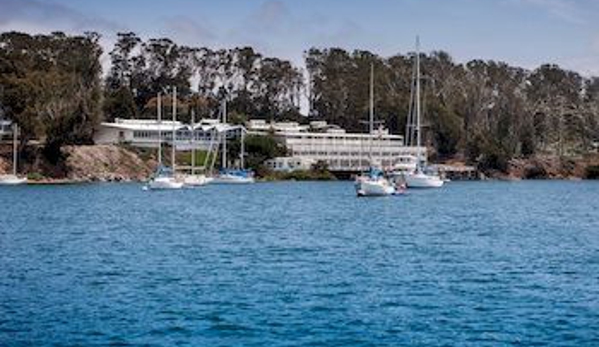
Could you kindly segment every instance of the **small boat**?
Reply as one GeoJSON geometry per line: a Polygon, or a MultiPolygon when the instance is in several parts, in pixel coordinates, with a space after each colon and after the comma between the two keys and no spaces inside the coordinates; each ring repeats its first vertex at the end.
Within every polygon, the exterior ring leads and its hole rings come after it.
{"type": "MultiPolygon", "coordinates": [[[[244,168],[245,147],[244,145],[245,133],[242,129],[241,136],[241,151],[240,155],[241,167],[236,169],[228,168],[227,153],[227,135],[226,130],[220,135],[222,146],[222,166],[218,174],[213,179],[211,183],[214,184],[249,184],[255,182],[254,173],[253,171],[244,168]]],[[[223,124],[227,124],[227,106],[226,97],[223,100],[222,108],[223,124]]]]}
{"type": "Polygon", "coordinates": [[[18,125],[15,123],[13,123],[13,170],[12,174],[0,175],[0,185],[19,185],[27,183],[27,177],[19,177],[17,174],[18,156],[17,149],[18,145],[17,141],[18,131],[18,125]]]}
{"type": "MultiPolygon", "coordinates": [[[[195,135],[196,128],[195,117],[195,113],[192,109],[191,130],[190,128],[191,135],[190,139],[191,151],[191,165],[190,174],[183,175],[183,180],[184,186],[189,187],[196,187],[203,186],[207,184],[212,180],[204,174],[196,174],[196,151],[195,153],[196,146],[196,133],[195,135]]],[[[206,160],[208,157],[206,155],[206,160]]]]}
{"type": "Polygon", "coordinates": [[[356,178],[355,185],[356,194],[360,197],[369,196],[387,196],[395,194],[395,188],[391,182],[385,176],[382,170],[373,165],[372,144],[372,139],[374,135],[374,68],[371,64],[370,79],[370,91],[369,134],[369,154],[370,170],[356,178]]]}
{"type": "MultiPolygon", "coordinates": [[[[158,167],[156,171],[149,181],[145,189],[158,190],[170,190],[183,188],[184,183],[176,178],[174,169],[175,163],[175,138],[176,132],[173,124],[172,139],[173,137],[172,149],[172,158],[173,168],[169,168],[162,165],[162,133],[159,129],[158,144],[158,167]]],[[[161,94],[158,92],[157,101],[157,111],[158,123],[161,124],[161,113],[162,109],[161,102],[161,94]]],[[[176,114],[176,108],[175,104],[176,96],[176,90],[174,87],[173,92],[173,121],[175,120],[176,114]]]]}
{"type": "Polygon", "coordinates": [[[405,179],[406,183],[409,188],[438,188],[443,186],[444,181],[439,175],[427,173],[419,170],[414,171],[405,175],[405,179]]]}
{"type": "Polygon", "coordinates": [[[212,179],[203,174],[191,174],[183,177],[183,182],[185,186],[192,187],[203,186],[209,183],[212,179]]]}
{"type": "Polygon", "coordinates": [[[214,184],[249,184],[255,182],[254,174],[251,170],[239,169],[222,169],[218,175],[214,177],[211,183],[214,184]]]}
{"type": "Polygon", "coordinates": [[[443,186],[444,180],[436,173],[427,171],[424,158],[422,154],[421,123],[421,96],[420,45],[419,38],[417,38],[416,47],[414,78],[412,97],[410,104],[410,110],[408,114],[407,129],[406,138],[412,140],[416,140],[417,157],[415,170],[410,170],[401,174],[403,177],[408,188],[438,188],[443,186]]]}
{"type": "Polygon", "coordinates": [[[178,180],[173,174],[172,169],[165,167],[159,167],[157,171],[152,178],[148,181],[148,188],[154,190],[166,190],[179,189],[183,188],[184,182],[178,180]]]}
{"type": "Polygon", "coordinates": [[[375,168],[371,168],[371,170],[366,174],[361,175],[356,178],[355,185],[356,193],[359,197],[374,196],[387,196],[392,195],[396,193],[396,189],[384,175],[384,173],[380,170],[375,168]]]}
{"type": "Polygon", "coordinates": [[[15,175],[11,174],[6,174],[8,175],[0,175],[0,185],[17,185],[26,184],[27,182],[27,178],[23,177],[19,177],[15,175]]]}

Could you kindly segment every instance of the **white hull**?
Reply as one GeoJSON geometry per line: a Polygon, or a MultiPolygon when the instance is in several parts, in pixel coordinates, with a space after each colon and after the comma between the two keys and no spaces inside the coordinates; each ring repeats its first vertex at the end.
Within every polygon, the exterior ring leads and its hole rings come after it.
{"type": "Polygon", "coordinates": [[[255,179],[252,177],[246,177],[234,175],[218,175],[212,179],[211,184],[250,184],[255,182],[255,179]]]}
{"type": "Polygon", "coordinates": [[[355,184],[356,192],[358,196],[386,196],[391,195],[395,193],[394,187],[390,185],[388,181],[384,180],[376,180],[362,179],[358,179],[355,184]]]}
{"type": "Polygon", "coordinates": [[[12,175],[4,175],[0,176],[0,185],[17,185],[26,184],[27,182],[27,178],[19,178],[18,176],[12,175]]]}
{"type": "Polygon", "coordinates": [[[444,182],[439,176],[433,175],[429,175],[422,173],[412,173],[405,176],[406,183],[408,188],[438,188],[443,186],[444,182]]]}
{"type": "Polygon", "coordinates": [[[181,189],[185,183],[177,181],[174,178],[170,177],[158,177],[153,179],[152,178],[148,184],[149,189],[156,190],[166,190],[181,189]]]}
{"type": "Polygon", "coordinates": [[[209,183],[209,179],[204,175],[189,175],[184,177],[183,181],[185,186],[193,187],[205,185],[209,183]]]}

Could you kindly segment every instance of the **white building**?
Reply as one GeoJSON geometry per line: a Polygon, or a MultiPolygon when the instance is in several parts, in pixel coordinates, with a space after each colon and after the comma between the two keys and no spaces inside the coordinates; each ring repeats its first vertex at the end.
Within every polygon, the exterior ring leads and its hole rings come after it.
{"type": "Polygon", "coordinates": [[[308,158],[290,157],[279,157],[270,159],[265,162],[265,166],[270,169],[274,171],[281,172],[290,172],[298,170],[309,170],[313,167],[311,166],[316,163],[314,160],[308,158]]]}
{"type": "Polygon", "coordinates": [[[96,130],[93,141],[97,144],[127,144],[138,147],[151,148],[157,148],[159,141],[159,134],[163,143],[172,144],[173,130],[176,132],[175,143],[178,150],[190,150],[194,145],[196,149],[205,150],[209,149],[217,140],[220,135],[226,133],[228,138],[238,137],[245,131],[245,127],[221,123],[218,119],[204,119],[192,126],[179,122],[167,121],[122,119],[117,119],[113,122],[103,122],[96,130]]]}
{"type": "MultiPolygon", "coordinates": [[[[396,165],[402,165],[405,158],[417,155],[418,149],[413,147],[404,146],[403,136],[390,134],[384,129],[377,130],[374,134],[348,133],[336,126],[330,125],[323,121],[312,122],[308,125],[300,125],[294,122],[276,123],[269,123],[259,120],[250,120],[248,124],[248,133],[253,134],[265,134],[270,133],[290,151],[288,160],[299,160],[315,162],[322,161],[326,162],[331,171],[361,171],[366,170],[372,165],[382,166],[386,170],[394,169],[396,165]]],[[[268,164],[285,166],[286,162],[280,157],[268,164]]],[[[421,148],[425,154],[426,148],[421,148]]]]}

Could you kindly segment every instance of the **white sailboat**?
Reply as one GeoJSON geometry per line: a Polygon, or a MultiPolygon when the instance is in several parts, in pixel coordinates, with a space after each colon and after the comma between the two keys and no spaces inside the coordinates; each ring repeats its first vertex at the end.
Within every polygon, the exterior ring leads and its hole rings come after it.
{"type": "Polygon", "coordinates": [[[27,183],[27,178],[23,177],[19,177],[17,174],[18,158],[18,151],[17,153],[18,145],[17,139],[18,135],[18,126],[15,121],[13,124],[13,169],[12,174],[0,175],[0,185],[19,185],[27,183]]]}
{"type": "Polygon", "coordinates": [[[394,187],[386,177],[381,169],[376,167],[373,162],[372,149],[372,138],[374,135],[374,68],[371,64],[370,85],[370,103],[369,126],[370,135],[369,154],[369,160],[370,170],[356,178],[355,183],[356,194],[359,196],[386,196],[394,194],[396,192],[394,187]]]}
{"type": "Polygon", "coordinates": [[[173,111],[172,152],[172,168],[165,167],[162,163],[162,140],[161,117],[162,106],[161,103],[161,94],[158,92],[157,103],[157,112],[159,133],[158,134],[158,167],[156,171],[149,181],[147,188],[154,190],[164,190],[181,189],[183,186],[183,182],[177,180],[175,176],[175,150],[176,130],[175,126],[176,114],[176,86],[173,89],[173,111]]]}
{"type": "Polygon", "coordinates": [[[192,109],[191,130],[191,170],[190,174],[184,176],[183,179],[184,185],[188,187],[195,187],[202,186],[208,184],[210,180],[208,178],[205,174],[196,174],[196,150],[195,152],[196,145],[195,126],[196,128],[195,119],[195,114],[192,109]]]}
{"type": "Polygon", "coordinates": [[[216,177],[214,177],[211,183],[218,184],[247,184],[255,182],[254,173],[250,170],[244,169],[244,158],[245,154],[244,135],[244,129],[241,130],[241,149],[240,160],[241,164],[239,169],[234,169],[228,168],[227,159],[227,108],[226,97],[223,101],[222,111],[223,119],[223,124],[226,126],[221,134],[222,148],[222,165],[221,169],[216,177]]]}
{"type": "Polygon", "coordinates": [[[414,131],[416,136],[417,160],[415,170],[408,172],[404,174],[406,184],[408,188],[437,188],[443,186],[444,182],[438,174],[427,172],[424,163],[421,144],[421,94],[420,61],[420,44],[418,36],[416,40],[415,72],[414,76],[415,82],[413,85],[415,92],[411,94],[415,99],[415,106],[413,110],[416,113],[414,118],[412,112],[408,115],[408,138],[413,139],[414,131]],[[412,123],[415,119],[415,124],[412,123]]]}

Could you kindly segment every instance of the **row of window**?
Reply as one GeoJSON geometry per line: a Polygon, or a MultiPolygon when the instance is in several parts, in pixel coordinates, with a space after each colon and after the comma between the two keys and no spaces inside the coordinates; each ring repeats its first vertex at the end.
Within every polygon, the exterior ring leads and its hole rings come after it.
{"type": "MultiPolygon", "coordinates": [[[[285,139],[290,140],[309,140],[332,141],[370,141],[370,138],[365,134],[336,136],[332,135],[326,136],[302,135],[288,135],[284,135],[285,139]]],[[[403,137],[398,136],[390,137],[386,137],[380,138],[375,136],[371,139],[374,141],[403,141],[403,137]]]]}
{"type": "MultiPolygon", "coordinates": [[[[360,157],[360,156],[364,157],[369,155],[369,153],[365,151],[363,152],[339,152],[333,151],[329,152],[325,151],[297,151],[293,150],[294,155],[302,156],[349,156],[360,157]]],[[[372,156],[391,156],[398,155],[401,153],[393,152],[378,152],[374,151],[372,156]]]]}
{"type": "MultiPolygon", "coordinates": [[[[133,131],[133,137],[139,139],[158,139],[158,133],[151,131],[133,131]]],[[[200,141],[210,141],[211,137],[207,135],[200,134],[196,134],[195,140],[200,141]]],[[[189,134],[182,133],[178,132],[176,138],[180,141],[186,140],[190,140],[189,134]]],[[[172,133],[165,132],[161,134],[163,139],[172,139],[172,133]]]]}

